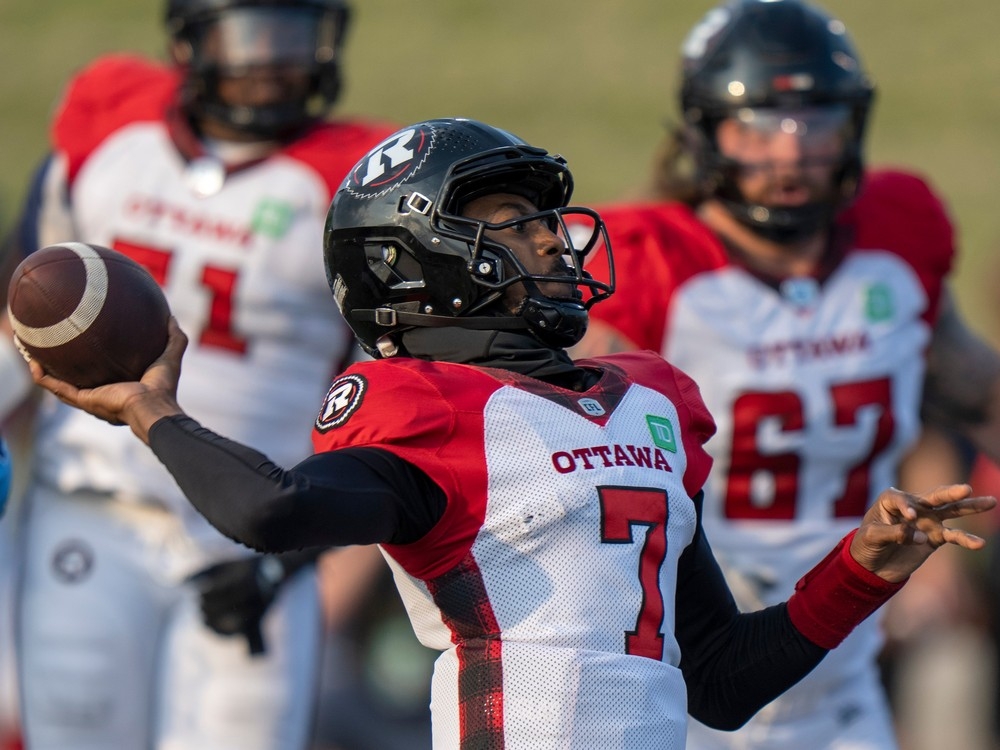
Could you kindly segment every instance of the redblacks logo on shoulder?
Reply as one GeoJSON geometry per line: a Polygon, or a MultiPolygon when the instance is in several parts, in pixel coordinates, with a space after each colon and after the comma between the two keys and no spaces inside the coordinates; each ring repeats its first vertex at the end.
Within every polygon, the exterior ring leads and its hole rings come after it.
{"type": "Polygon", "coordinates": [[[375,197],[386,193],[396,184],[405,178],[410,178],[420,169],[434,146],[435,130],[431,127],[424,124],[398,132],[384,141],[359,162],[345,182],[346,189],[352,194],[358,197],[375,197]]]}
{"type": "Polygon", "coordinates": [[[333,382],[327,393],[319,414],[315,422],[315,428],[320,432],[325,432],[342,425],[357,411],[361,404],[368,385],[367,379],[356,373],[339,378],[333,382]]]}

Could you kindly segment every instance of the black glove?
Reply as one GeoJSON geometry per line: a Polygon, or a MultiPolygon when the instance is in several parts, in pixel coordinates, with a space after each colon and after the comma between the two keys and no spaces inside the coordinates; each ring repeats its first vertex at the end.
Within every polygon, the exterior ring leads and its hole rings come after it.
{"type": "Polygon", "coordinates": [[[291,575],[279,556],[263,555],[215,564],[193,575],[189,579],[199,590],[201,597],[201,608],[205,624],[214,631],[225,636],[242,635],[247,639],[250,655],[263,654],[266,650],[261,631],[261,620],[275,597],[281,585],[291,575]]]}

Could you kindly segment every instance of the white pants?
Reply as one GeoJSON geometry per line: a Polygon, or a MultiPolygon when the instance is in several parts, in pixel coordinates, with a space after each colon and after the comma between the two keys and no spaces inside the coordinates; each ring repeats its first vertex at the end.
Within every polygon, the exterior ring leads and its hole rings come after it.
{"type": "Polygon", "coordinates": [[[314,705],[321,627],[314,568],[306,568],[285,584],[263,620],[266,655],[250,658],[244,638],[219,636],[202,623],[196,591],[177,572],[189,566],[196,551],[175,517],[163,511],[77,496],[70,500],[38,487],[29,494],[19,634],[23,721],[27,746],[34,750],[296,750],[307,747],[314,705]]]}
{"type": "MultiPolygon", "coordinates": [[[[875,665],[871,669],[851,680],[847,680],[826,690],[802,694],[794,690],[766,706],[742,728],[733,732],[723,732],[711,729],[693,720],[689,721],[687,750],[896,750],[897,746],[889,707],[875,665]]],[[[825,657],[833,659],[835,652],[825,657]]]]}

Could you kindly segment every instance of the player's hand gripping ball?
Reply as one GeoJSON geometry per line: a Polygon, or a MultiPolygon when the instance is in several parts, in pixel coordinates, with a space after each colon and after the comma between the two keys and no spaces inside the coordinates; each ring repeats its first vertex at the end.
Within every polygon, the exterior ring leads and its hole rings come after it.
{"type": "Polygon", "coordinates": [[[151,363],[163,353],[168,338],[169,306],[159,285],[142,266],[119,252],[93,244],[65,242],[43,248],[26,257],[15,270],[8,289],[8,314],[15,336],[15,342],[25,359],[38,361],[47,373],[83,389],[115,382],[138,380],[151,363]]]}

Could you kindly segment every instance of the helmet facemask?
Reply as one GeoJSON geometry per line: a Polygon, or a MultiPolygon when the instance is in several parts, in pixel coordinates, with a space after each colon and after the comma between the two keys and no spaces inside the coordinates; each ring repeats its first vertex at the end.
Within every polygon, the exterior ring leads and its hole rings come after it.
{"type": "Polygon", "coordinates": [[[856,195],[861,166],[859,124],[850,108],[842,103],[800,108],[739,108],[727,118],[696,126],[694,139],[700,152],[701,173],[706,181],[705,194],[713,196],[738,220],[765,238],[784,243],[811,236],[831,223],[839,210],[856,195]],[[796,145],[789,157],[758,156],[752,157],[734,152],[731,142],[753,141],[766,143],[775,137],[793,139],[796,145]],[[782,185],[791,190],[798,188],[809,190],[810,199],[803,203],[786,203],[774,195],[782,185]],[[748,179],[755,179],[756,188],[746,195],[745,186],[748,179]],[[720,143],[720,136],[729,135],[728,143],[720,143]]]}
{"type": "Polygon", "coordinates": [[[216,122],[249,140],[286,140],[323,117],[339,94],[339,48],[347,15],[304,4],[291,6],[271,5],[226,8],[199,16],[184,25],[174,36],[174,57],[185,70],[183,105],[196,123],[216,122]]]}
{"type": "Polygon", "coordinates": [[[455,214],[439,213],[436,217],[439,233],[469,244],[468,270],[473,282],[483,288],[480,298],[467,315],[497,314],[520,317],[534,336],[548,346],[563,348],[576,344],[586,332],[589,308],[609,295],[613,287],[613,278],[606,281],[595,280],[584,269],[585,258],[598,245],[608,248],[605,226],[595,211],[581,207],[557,207],[517,217],[507,221],[492,223],[455,214]],[[560,262],[565,271],[557,274],[531,272],[512,249],[487,235],[538,221],[543,223],[564,247],[560,262]],[[573,232],[568,229],[567,223],[573,223],[573,232]]]}

